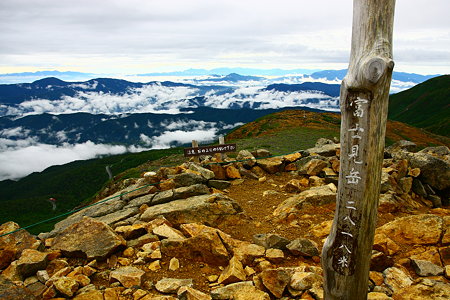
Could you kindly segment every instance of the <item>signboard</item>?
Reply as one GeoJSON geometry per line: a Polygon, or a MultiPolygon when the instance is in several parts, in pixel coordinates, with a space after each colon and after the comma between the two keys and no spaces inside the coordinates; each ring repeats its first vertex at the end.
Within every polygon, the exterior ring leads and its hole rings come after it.
{"type": "Polygon", "coordinates": [[[184,156],[187,157],[191,156],[210,155],[216,153],[234,152],[237,148],[236,144],[223,144],[219,145],[208,146],[185,148],[184,151],[184,156]]]}

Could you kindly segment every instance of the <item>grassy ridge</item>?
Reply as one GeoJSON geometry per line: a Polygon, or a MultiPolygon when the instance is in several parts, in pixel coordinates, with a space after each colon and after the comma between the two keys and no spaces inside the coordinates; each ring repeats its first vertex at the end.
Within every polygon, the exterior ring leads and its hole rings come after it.
{"type": "Polygon", "coordinates": [[[409,124],[443,136],[450,137],[450,75],[444,75],[429,80],[407,90],[390,96],[389,109],[389,119],[395,120],[409,124]]]}
{"type": "MultiPolygon", "coordinates": [[[[21,226],[27,226],[41,220],[48,219],[67,212],[78,206],[82,203],[90,201],[95,195],[109,180],[106,170],[106,166],[110,166],[112,173],[121,177],[114,180],[124,179],[128,177],[137,177],[143,170],[135,167],[150,161],[158,160],[165,156],[182,153],[180,148],[161,150],[154,150],[137,153],[130,153],[101,158],[82,161],[76,161],[65,165],[53,166],[39,173],[34,173],[18,181],[5,180],[0,182],[0,204],[2,208],[0,212],[0,224],[12,220],[16,222],[21,226]],[[57,209],[53,212],[51,203],[47,201],[50,197],[57,199],[57,209]]],[[[30,232],[37,233],[51,229],[55,222],[50,222],[31,228],[30,232]]]]}

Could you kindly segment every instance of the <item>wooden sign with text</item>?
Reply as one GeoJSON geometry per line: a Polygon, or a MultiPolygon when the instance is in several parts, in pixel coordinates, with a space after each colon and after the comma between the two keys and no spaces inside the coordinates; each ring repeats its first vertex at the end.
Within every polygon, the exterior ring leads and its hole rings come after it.
{"type": "Polygon", "coordinates": [[[197,147],[185,148],[184,151],[184,156],[187,157],[194,156],[207,155],[211,155],[217,153],[221,153],[232,152],[236,151],[237,147],[236,144],[220,144],[222,145],[207,146],[197,147]]]}

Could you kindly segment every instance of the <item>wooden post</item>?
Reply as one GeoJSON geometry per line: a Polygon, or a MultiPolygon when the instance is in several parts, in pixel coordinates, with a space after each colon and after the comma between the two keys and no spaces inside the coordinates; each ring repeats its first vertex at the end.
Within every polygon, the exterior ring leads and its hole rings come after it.
{"type": "MultiPolygon", "coordinates": [[[[220,145],[224,145],[225,144],[225,140],[224,136],[219,136],[219,143],[220,145]]],[[[220,153],[220,161],[224,161],[224,159],[225,155],[222,153],[220,153]]]]}
{"type": "Polygon", "coordinates": [[[339,183],[337,195],[336,210],[331,231],[322,249],[322,264],[324,271],[324,285],[325,299],[367,299],[369,267],[375,229],[380,188],[389,92],[391,78],[394,64],[392,58],[392,37],[395,0],[353,0],[353,20],[351,54],[348,72],[341,85],[340,99],[341,111],[341,130],[340,134],[341,148],[339,183]]]}
{"type": "MultiPolygon", "coordinates": [[[[194,140],[192,140],[192,148],[198,148],[198,141],[194,140]]],[[[200,161],[199,156],[195,156],[194,158],[194,162],[197,163],[201,162],[200,161]]]]}

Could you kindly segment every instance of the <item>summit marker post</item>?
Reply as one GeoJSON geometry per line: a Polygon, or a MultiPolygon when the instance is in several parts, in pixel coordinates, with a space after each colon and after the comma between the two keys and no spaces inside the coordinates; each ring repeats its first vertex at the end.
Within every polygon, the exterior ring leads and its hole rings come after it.
{"type": "Polygon", "coordinates": [[[367,299],[370,260],[375,230],[380,189],[387,115],[389,91],[394,63],[392,59],[392,41],[395,0],[353,0],[353,18],[351,52],[348,73],[342,82],[340,91],[341,121],[340,139],[341,143],[340,170],[335,214],[331,231],[322,249],[322,264],[324,272],[324,285],[325,299],[367,299]]]}

